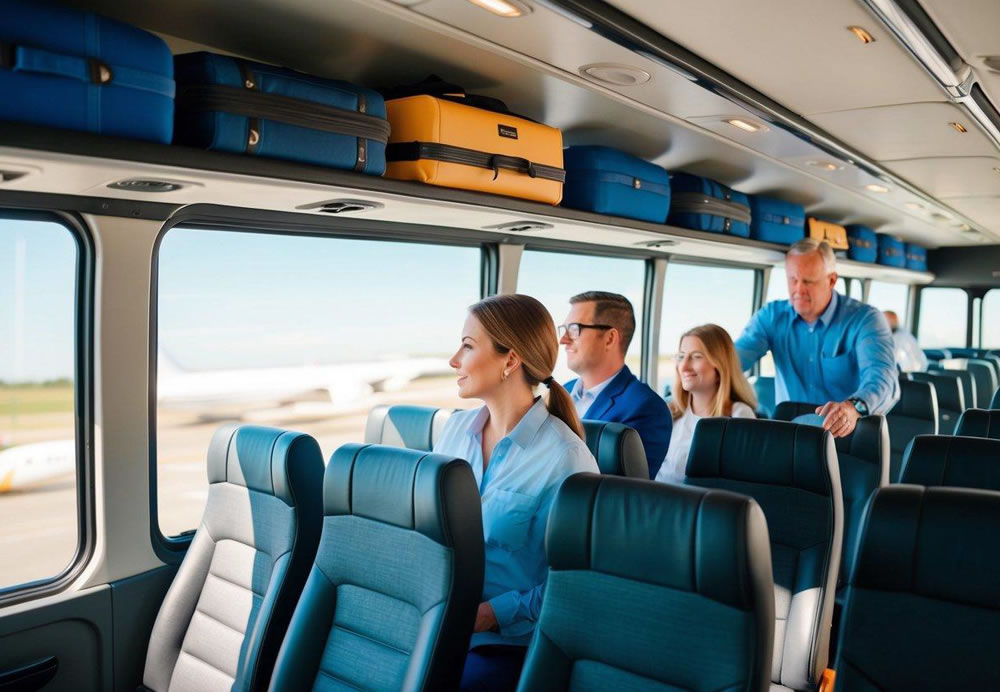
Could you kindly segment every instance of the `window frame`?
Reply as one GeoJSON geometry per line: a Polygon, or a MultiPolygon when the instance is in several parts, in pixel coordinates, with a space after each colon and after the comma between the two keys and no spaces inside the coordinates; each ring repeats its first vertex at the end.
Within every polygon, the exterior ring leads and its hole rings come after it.
{"type": "Polygon", "coordinates": [[[74,305],[74,431],[76,452],[77,546],[67,566],[56,575],[26,582],[0,587],[0,608],[58,593],[66,589],[86,567],[94,553],[96,524],[94,516],[95,496],[93,443],[94,399],[94,346],[95,246],[90,229],[80,215],[64,211],[8,207],[0,203],[0,219],[55,223],[66,229],[76,246],[77,252],[74,305]]]}
{"type": "Polygon", "coordinates": [[[147,421],[149,433],[149,532],[152,550],[163,562],[173,565],[181,564],[198,527],[186,530],[175,536],[166,536],[160,531],[158,508],[157,376],[159,275],[160,248],[166,235],[175,228],[196,228],[200,230],[353,240],[392,242],[474,248],[480,249],[480,298],[494,294],[499,281],[498,243],[504,238],[496,234],[473,235],[441,228],[386,222],[374,222],[361,219],[316,217],[276,212],[246,211],[212,205],[199,205],[181,211],[166,221],[159,230],[153,244],[151,262],[149,300],[148,404],[147,421]]]}

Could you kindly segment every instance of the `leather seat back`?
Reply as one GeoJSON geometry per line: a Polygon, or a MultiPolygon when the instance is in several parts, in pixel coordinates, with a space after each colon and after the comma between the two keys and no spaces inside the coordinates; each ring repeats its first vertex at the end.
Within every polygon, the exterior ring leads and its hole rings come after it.
{"type": "MultiPolygon", "coordinates": [[[[937,403],[938,419],[938,434],[953,434],[958,419],[965,407],[965,399],[962,383],[958,371],[938,370],[931,370],[926,372],[917,372],[909,373],[909,377],[915,382],[923,382],[933,384],[937,403]]],[[[892,425],[890,421],[890,434],[892,434],[892,425]]]]}
{"type": "Polygon", "coordinates": [[[323,481],[324,518],[320,546],[276,663],[272,690],[329,689],[404,690],[454,689],[458,685],[483,588],[484,544],[479,492],[470,466],[465,461],[447,456],[385,446],[349,444],[338,449],[329,461],[323,481]]]}
{"type": "Polygon", "coordinates": [[[998,385],[998,377],[994,367],[992,360],[978,359],[968,359],[966,369],[974,376],[976,383],[977,391],[982,393],[982,401],[978,404],[985,405],[985,399],[988,394],[996,389],[998,385]]]}
{"type": "Polygon", "coordinates": [[[546,550],[550,568],[541,613],[518,688],[521,692],[578,689],[603,690],[766,690],[770,677],[774,621],[773,586],[766,520],[755,500],[730,492],[579,473],[566,479],[559,490],[547,525],[546,550]]]}
{"type": "Polygon", "coordinates": [[[1000,490],[1000,440],[975,437],[941,436],[919,436],[913,440],[907,451],[901,482],[929,486],[946,486],[975,488],[989,490],[1000,490]]]}
{"type": "Polygon", "coordinates": [[[771,681],[795,689],[816,688],[827,663],[833,607],[841,556],[844,515],[838,460],[832,435],[818,427],[784,422],[723,418],[704,418],[696,426],[686,470],[686,484],[727,490],[748,495],[757,500],[767,519],[775,585],[775,639],[771,681]]]}
{"type": "Polygon", "coordinates": [[[951,352],[947,349],[923,349],[925,355],[929,361],[936,361],[948,359],[952,357],[951,352]]]}
{"type": "Polygon", "coordinates": [[[935,385],[930,382],[924,382],[908,379],[899,379],[900,399],[886,416],[890,441],[890,460],[889,483],[898,482],[903,455],[908,444],[918,434],[937,434],[939,425],[939,413],[935,385]]]}
{"type": "Polygon", "coordinates": [[[963,402],[964,407],[978,407],[979,393],[977,387],[977,380],[973,373],[965,369],[948,369],[941,367],[935,363],[930,363],[928,372],[939,374],[943,373],[959,379],[963,395],[963,402]]]}
{"type": "MultiPolygon", "coordinates": [[[[849,436],[835,439],[843,496],[845,522],[842,559],[838,585],[846,585],[853,561],[853,554],[860,531],[865,507],[872,493],[878,488],[888,484],[890,465],[890,447],[888,427],[884,416],[866,416],[859,419],[853,433],[849,436]]],[[[795,402],[784,402],[776,408],[775,419],[789,421],[801,415],[814,413],[817,406],[795,402]]]]}
{"type": "Polygon", "coordinates": [[[431,451],[434,444],[439,438],[447,421],[453,413],[453,409],[406,405],[381,405],[373,408],[368,415],[364,439],[364,443],[404,447],[416,450],[431,451]]]}
{"type": "Polygon", "coordinates": [[[649,480],[649,470],[642,441],[636,430],[623,424],[593,420],[583,420],[586,437],[586,444],[595,458],[602,474],[621,476],[649,480]]]}
{"type": "Polygon", "coordinates": [[[1000,387],[994,393],[992,399],[990,403],[990,410],[1000,410],[1000,387]]]}
{"type": "Polygon", "coordinates": [[[217,430],[207,451],[208,496],[203,517],[183,561],[163,601],[149,643],[143,680],[145,687],[158,692],[265,690],[284,632],[314,555],[320,531],[323,460],[318,444],[308,435],[264,427],[227,425],[217,430]]]}
{"type": "Polygon", "coordinates": [[[962,413],[954,435],[968,437],[979,437],[995,439],[1000,439],[1000,410],[968,409],[962,413]]]}
{"type": "Polygon", "coordinates": [[[835,690],[977,690],[1000,689],[1000,668],[996,663],[996,638],[1000,628],[1000,554],[995,548],[996,536],[1000,534],[1000,493],[956,488],[929,488],[908,485],[880,488],[871,502],[841,624],[835,690]]]}

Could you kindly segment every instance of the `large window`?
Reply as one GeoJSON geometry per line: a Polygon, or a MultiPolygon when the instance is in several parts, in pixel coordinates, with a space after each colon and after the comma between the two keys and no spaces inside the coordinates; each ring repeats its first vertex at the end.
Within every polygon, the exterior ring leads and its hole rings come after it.
{"type": "MultiPolygon", "coordinates": [[[[638,377],[641,353],[645,264],[642,259],[628,259],[526,250],[523,254],[519,267],[517,292],[535,297],[546,307],[557,325],[562,323],[569,310],[569,298],[580,293],[597,290],[618,293],[630,299],[636,314],[636,330],[626,356],[626,363],[638,377]]],[[[562,383],[575,377],[566,364],[564,351],[561,347],[554,377],[562,383]]]]}
{"type": "Polygon", "coordinates": [[[968,299],[968,295],[963,289],[930,287],[921,289],[918,341],[923,348],[934,348],[964,346],[966,342],[968,299]]]}
{"type": "Polygon", "coordinates": [[[667,267],[663,298],[663,309],[660,330],[658,377],[661,393],[667,385],[672,385],[675,378],[674,362],[681,335],[692,327],[707,323],[718,324],[729,332],[734,341],[738,338],[753,312],[755,270],[687,264],[672,262],[667,267]]]}
{"type": "Polygon", "coordinates": [[[899,319],[901,325],[906,323],[907,315],[909,286],[904,284],[885,282],[872,280],[869,289],[868,303],[881,311],[891,310],[895,312],[899,319]]]}
{"type": "Polygon", "coordinates": [[[457,350],[468,306],[480,299],[480,249],[338,238],[174,228],[163,238],[158,259],[157,479],[159,527],[165,536],[196,528],[207,494],[204,455],[213,432],[222,421],[254,422],[304,431],[316,437],[326,458],[342,443],[362,441],[367,412],[381,402],[460,407],[474,405],[458,398],[448,359],[457,350]]]}
{"type": "Polygon", "coordinates": [[[1000,348],[1000,289],[992,289],[984,295],[981,308],[982,320],[982,343],[981,347],[989,349],[1000,348]]]}
{"type": "Polygon", "coordinates": [[[0,564],[0,589],[56,576],[69,565],[78,549],[78,514],[76,476],[75,404],[76,318],[79,252],[76,240],[67,228],[55,222],[21,219],[0,219],[0,342],[0,564]]]}

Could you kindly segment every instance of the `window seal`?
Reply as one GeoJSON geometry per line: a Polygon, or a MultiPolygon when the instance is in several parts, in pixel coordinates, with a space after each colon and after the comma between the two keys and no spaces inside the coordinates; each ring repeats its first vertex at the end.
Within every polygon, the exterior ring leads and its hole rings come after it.
{"type": "Polygon", "coordinates": [[[77,248],[74,306],[74,425],[76,456],[77,546],[67,566],[54,576],[0,588],[0,610],[8,606],[65,591],[79,576],[89,563],[95,551],[96,522],[94,517],[95,497],[95,483],[93,431],[94,411],[94,357],[93,324],[95,288],[95,244],[90,230],[81,215],[60,211],[42,211],[8,207],[0,202],[0,218],[7,220],[20,220],[56,223],[68,231],[77,248]]]}

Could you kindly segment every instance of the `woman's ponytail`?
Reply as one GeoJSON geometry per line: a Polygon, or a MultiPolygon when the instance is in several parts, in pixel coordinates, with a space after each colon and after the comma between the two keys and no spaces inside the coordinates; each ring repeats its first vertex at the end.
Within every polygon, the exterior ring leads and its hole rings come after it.
{"type": "Polygon", "coordinates": [[[562,385],[552,380],[551,375],[546,383],[549,390],[547,405],[549,413],[560,419],[576,434],[585,441],[586,439],[583,425],[570,395],[562,385]]]}

